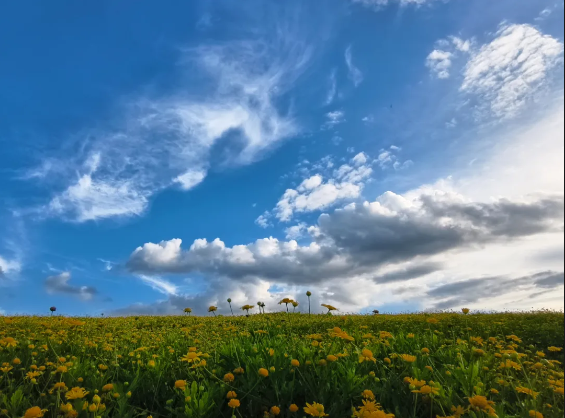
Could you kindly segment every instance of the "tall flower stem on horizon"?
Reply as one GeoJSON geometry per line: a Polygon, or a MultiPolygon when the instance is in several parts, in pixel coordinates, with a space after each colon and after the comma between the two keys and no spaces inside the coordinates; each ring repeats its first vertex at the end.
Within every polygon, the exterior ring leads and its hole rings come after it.
{"type": "Polygon", "coordinates": [[[229,305],[232,316],[234,316],[231,304],[231,298],[228,298],[227,301],[229,305]]]}
{"type": "Polygon", "coordinates": [[[308,302],[309,308],[308,313],[309,311],[309,315],[311,315],[310,300],[311,292],[309,291],[307,291],[306,294],[308,298],[308,302]]]}

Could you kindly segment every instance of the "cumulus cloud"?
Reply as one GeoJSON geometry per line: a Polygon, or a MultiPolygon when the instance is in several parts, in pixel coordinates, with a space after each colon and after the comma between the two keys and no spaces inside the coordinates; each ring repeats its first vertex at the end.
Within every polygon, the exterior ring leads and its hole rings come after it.
{"type": "Polygon", "coordinates": [[[451,68],[453,54],[449,52],[436,49],[429,54],[426,60],[426,65],[438,78],[443,79],[450,77],[449,69],[451,68]]]}
{"type": "Polygon", "coordinates": [[[364,78],[362,73],[353,63],[353,59],[352,55],[351,46],[349,46],[345,52],[345,60],[348,70],[348,77],[353,83],[355,87],[361,84],[364,78]]]}
{"type": "MultiPolygon", "coordinates": [[[[251,244],[228,247],[219,239],[209,242],[203,239],[196,240],[187,250],[181,249],[181,239],[145,244],[134,251],[127,264],[133,272],[152,273],[180,273],[197,272],[215,275],[241,281],[259,279],[291,284],[310,284],[334,278],[347,277],[374,272],[380,267],[403,263],[451,251],[498,242],[508,242],[523,237],[550,231],[561,231],[563,226],[563,196],[552,196],[521,202],[502,200],[490,203],[469,202],[454,193],[422,191],[401,196],[387,191],[375,201],[349,205],[330,214],[321,215],[316,225],[309,229],[313,241],[307,245],[299,245],[294,241],[280,241],[274,238],[261,239],[251,244]]],[[[403,271],[409,275],[415,273],[403,271]]]]}
{"type": "Polygon", "coordinates": [[[45,281],[45,289],[50,294],[65,294],[78,297],[83,300],[90,300],[98,293],[95,287],[87,286],[76,286],[69,283],[71,276],[70,272],[63,272],[57,275],[49,276],[45,281]]]}
{"type": "Polygon", "coordinates": [[[519,25],[515,24],[501,27],[493,41],[482,46],[469,60],[464,71],[464,78],[460,91],[477,95],[481,101],[486,102],[491,113],[496,117],[505,118],[515,116],[547,78],[550,70],[562,61],[563,49],[563,43],[551,36],[542,34],[538,29],[530,25],[525,24],[519,25]]]}
{"type": "Polygon", "coordinates": [[[368,157],[364,153],[360,153],[351,159],[350,164],[344,164],[334,171],[330,177],[325,181],[322,175],[316,174],[304,179],[296,189],[287,189],[276,205],[274,212],[277,219],[285,222],[291,220],[295,213],[311,212],[321,210],[332,206],[341,201],[355,199],[359,197],[364,186],[364,182],[370,177],[373,171],[368,161],[368,157]]]}

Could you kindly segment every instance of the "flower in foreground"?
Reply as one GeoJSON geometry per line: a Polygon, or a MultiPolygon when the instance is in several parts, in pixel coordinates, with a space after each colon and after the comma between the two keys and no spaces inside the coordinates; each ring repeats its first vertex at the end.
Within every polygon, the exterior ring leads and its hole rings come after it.
{"type": "Polygon", "coordinates": [[[89,392],[88,392],[83,388],[77,387],[73,387],[72,389],[65,394],[65,397],[70,400],[77,399],[81,399],[85,397],[89,392]]]}
{"type": "Polygon", "coordinates": [[[264,368],[260,368],[258,372],[260,376],[264,377],[268,377],[269,373],[269,371],[268,370],[264,368]]]}
{"type": "Polygon", "coordinates": [[[234,409],[239,407],[240,406],[240,402],[239,400],[234,398],[229,401],[228,404],[229,407],[234,409]]]}
{"type": "Polygon", "coordinates": [[[187,384],[186,380],[177,380],[174,385],[176,389],[179,389],[184,390],[187,384]]]}
{"type": "Polygon", "coordinates": [[[38,406],[34,406],[34,407],[27,409],[25,413],[23,418],[39,418],[43,417],[46,411],[45,409],[41,410],[38,406]]]}
{"type": "Polygon", "coordinates": [[[324,406],[321,404],[315,402],[312,404],[307,403],[305,408],[304,406],[304,412],[309,415],[315,417],[326,417],[330,415],[324,413],[324,406]]]}
{"type": "Polygon", "coordinates": [[[532,410],[530,411],[529,412],[529,417],[534,418],[544,418],[543,414],[539,412],[532,410]]]}

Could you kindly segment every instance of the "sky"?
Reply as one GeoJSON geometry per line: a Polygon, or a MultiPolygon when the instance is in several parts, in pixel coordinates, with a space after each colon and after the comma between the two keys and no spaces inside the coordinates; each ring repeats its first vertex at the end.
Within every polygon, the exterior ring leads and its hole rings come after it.
{"type": "Polygon", "coordinates": [[[287,296],[299,301],[298,311],[307,312],[309,290],[313,312],[323,312],[322,303],[335,305],[341,313],[404,312],[471,309],[496,310],[564,309],[564,8],[562,0],[286,0],[221,0],[167,1],[32,2],[26,0],[5,4],[0,20],[0,146],[0,315],[47,314],[52,305],[62,315],[180,315],[187,306],[201,316],[214,304],[219,314],[230,315],[229,297],[237,314],[243,304],[265,302],[267,312],[283,310],[278,301],[287,296]]]}

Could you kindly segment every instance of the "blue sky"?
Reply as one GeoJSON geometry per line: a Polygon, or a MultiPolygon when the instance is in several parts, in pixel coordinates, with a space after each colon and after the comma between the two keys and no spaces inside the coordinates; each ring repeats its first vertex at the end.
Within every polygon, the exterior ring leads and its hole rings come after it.
{"type": "Polygon", "coordinates": [[[63,1],[42,5],[24,1],[6,5],[0,19],[0,36],[3,40],[0,80],[0,313],[44,314],[50,305],[69,315],[180,313],[188,305],[201,314],[213,303],[225,313],[227,296],[238,306],[263,300],[272,311],[282,297],[294,297],[305,307],[305,290],[313,291],[313,304],[331,303],[348,312],[442,309],[522,309],[563,306],[563,3],[553,1],[467,1],[399,0],[254,1],[115,2],[85,4],[63,1]]]}

